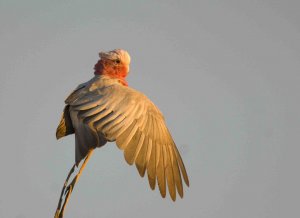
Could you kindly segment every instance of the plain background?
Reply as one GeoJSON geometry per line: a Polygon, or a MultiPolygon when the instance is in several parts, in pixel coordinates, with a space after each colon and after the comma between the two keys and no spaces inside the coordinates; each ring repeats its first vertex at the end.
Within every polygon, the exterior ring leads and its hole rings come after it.
{"type": "Polygon", "coordinates": [[[190,179],[191,187],[185,190],[185,197],[173,203],[169,196],[162,200],[158,190],[151,191],[146,178],[141,179],[135,168],[127,165],[120,150],[112,143],[96,151],[77,185],[66,210],[65,217],[83,217],[87,218],[106,217],[141,217],[236,218],[265,218],[298,217],[300,197],[299,157],[300,89],[300,50],[299,1],[254,0],[250,1],[226,0],[182,1],[83,1],[77,0],[43,1],[39,0],[17,1],[0,1],[0,125],[1,143],[0,218],[36,218],[53,216],[64,179],[74,160],[74,140],[73,135],[56,142],[55,132],[64,104],[64,99],[77,85],[90,79],[93,75],[93,67],[98,59],[98,52],[119,48],[128,50],[132,58],[131,71],[128,81],[131,86],[143,92],[156,103],[166,117],[166,121],[182,154],[190,179]]]}

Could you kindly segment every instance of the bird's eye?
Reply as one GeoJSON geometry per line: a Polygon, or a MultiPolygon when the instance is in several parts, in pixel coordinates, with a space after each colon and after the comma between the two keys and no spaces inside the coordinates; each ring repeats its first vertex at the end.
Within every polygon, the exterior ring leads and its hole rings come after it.
{"type": "Polygon", "coordinates": [[[115,62],[115,63],[119,64],[121,62],[120,59],[116,59],[115,62]]]}

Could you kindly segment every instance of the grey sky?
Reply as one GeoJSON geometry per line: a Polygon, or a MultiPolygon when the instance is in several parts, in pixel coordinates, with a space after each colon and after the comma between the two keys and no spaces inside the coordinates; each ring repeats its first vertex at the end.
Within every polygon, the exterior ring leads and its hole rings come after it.
{"type": "Polygon", "coordinates": [[[168,125],[181,152],[190,178],[191,187],[185,190],[185,197],[173,203],[168,197],[162,200],[158,190],[152,192],[145,178],[141,179],[136,169],[126,164],[121,151],[112,143],[96,150],[74,191],[66,211],[66,217],[133,217],[244,218],[299,217],[300,178],[299,173],[300,74],[300,28],[299,1],[169,1],[81,1],[77,0],[51,1],[0,1],[0,97],[1,147],[0,218],[36,218],[53,216],[64,179],[74,160],[74,140],[72,136],[56,142],[55,132],[64,104],[64,99],[77,85],[90,79],[93,75],[92,69],[98,58],[98,51],[119,48],[127,49],[132,57],[131,72],[128,79],[129,85],[143,92],[156,103],[164,114],[168,125]]]}

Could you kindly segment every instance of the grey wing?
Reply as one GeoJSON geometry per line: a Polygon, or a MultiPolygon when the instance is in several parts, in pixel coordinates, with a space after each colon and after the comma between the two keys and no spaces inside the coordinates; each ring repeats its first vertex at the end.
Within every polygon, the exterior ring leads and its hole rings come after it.
{"type": "Polygon", "coordinates": [[[145,96],[141,93],[133,89],[119,85],[114,85],[104,88],[95,90],[83,98],[79,98],[72,103],[72,110],[78,111],[78,117],[87,125],[95,130],[98,134],[102,134],[108,141],[115,141],[119,148],[124,150],[124,155],[127,163],[131,165],[135,163],[139,173],[143,177],[147,171],[150,187],[154,190],[157,181],[161,195],[165,198],[166,192],[166,182],[171,197],[174,201],[176,198],[176,189],[180,196],[183,197],[182,176],[187,186],[189,185],[189,180],[183,162],[169,131],[166,126],[163,116],[156,106],[145,96]]]}

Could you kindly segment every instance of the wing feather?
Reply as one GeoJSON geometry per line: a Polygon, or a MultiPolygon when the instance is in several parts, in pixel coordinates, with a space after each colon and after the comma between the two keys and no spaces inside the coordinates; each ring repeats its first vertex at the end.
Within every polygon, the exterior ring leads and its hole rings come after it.
{"type": "Polygon", "coordinates": [[[85,110],[93,108],[99,105],[101,103],[99,102],[104,103],[104,104],[108,102],[103,102],[103,100],[104,100],[102,96],[95,96],[97,97],[91,96],[82,96],[82,97],[74,101],[71,105],[72,105],[74,110],[85,110]]]}
{"type": "Polygon", "coordinates": [[[117,139],[134,121],[133,119],[129,119],[125,117],[125,119],[121,122],[111,129],[111,133],[114,137],[115,138],[117,139]]]}
{"type": "Polygon", "coordinates": [[[171,162],[170,159],[167,149],[167,146],[163,146],[164,164],[166,175],[168,187],[169,193],[173,201],[177,200],[176,199],[176,193],[174,181],[172,169],[170,165],[171,162]]]}
{"type": "Polygon", "coordinates": [[[122,133],[117,136],[117,138],[116,142],[119,148],[122,150],[125,148],[133,136],[137,128],[136,124],[136,120],[133,120],[128,128],[128,126],[125,126],[123,127],[124,131],[122,131],[122,133]]]}
{"type": "Polygon", "coordinates": [[[163,147],[165,146],[161,146],[156,148],[159,149],[160,157],[157,167],[157,177],[159,189],[162,197],[165,198],[166,194],[166,182],[165,173],[164,162],[163,147]]]}
{"type": "Polygon", "coordinates": [[[156,178],[156,162],[155,158],[156,154],[156,144],[151,142],[153,141],[150,138],[148,149],[148,151],[151,150],[150,155],[150,157],[147,165],[147,169],[149,184],[152,190],[156,189],[155,188],[156,178]]]}
{"type": "Polygon", "coordinates": [[[138,143],[136,150],[135,150],[133,162],[136,162],[137,157],[139,154],[142,148],[142,144],[143,145],[145,139],[145,135],[141,132],[141,136],[138,143]]]}
{"type": "Polygon", "coordinates": [[[97,121],[95,121],[94,125],[97,130],[102,130],[105,125],[107,125],[112,122],[116,122],[116,120],[117,120],[119,116],[122,116],[119,114],[113,113],[113,111],[111,111],[110,114],[103,118],[97,121]]]}
{"type": "Polygon", "coordinates": [[[104,110],[107,104],[106,105],[107,101],[106,103],[102,103],[96,106],[86,110],[82,110],[81,115],[84,118],[91,116],[92,116],[99,113],[103,110],[104,110]]]}
{"type": "MultiPolygon", "coordinates": [[[[84,122],[88,124],[93,124],[97,121],[98,121],[111,114],[112,112],[111,110],[106,109],[102,110],[102,111],[98,113],[93,115],[93,116],[86,117],[82,117],[84,118],[84,122]]],[[[80,117],[80,114],[79,115],[80,117]]]]}
{"type": "Polygon", "coordinates": [[[132,165],[134,162],[135,157],[135,153],[136,153],[138,148],[139,142],[142,136],[142,132],[138,130],[137,130],[135,134],[132,138],[128,145],[127,146],[124,151],[124,155],[125,159],[126,160],[128,164],[132,165]]]}
{"type": "Polygon", "coordinates": [[[179,166],[181,170],[181,172],[183,176],[185,182],[188,187],[189,185],[189,181],[185,167],[180,155],[178,150],[176,146],[174,146],[174,150],[176,155],[179,166]]]}
{"type": "Polygon", "coordinates": [[[141,149],[138,155],[137,156],[135,163],[139,173],[141,177],[144,177],[146,166],[146,155],[148,147],[149,141],[149,139],[146,135],[143,141],[143,145],[142,143],[141,149]]]}
{"type": "Polygon", "coordinates": [[[173,171],[174,178],[177,189],[178,192],[181,198],[183,198],[183,189],[181,176],[177,161],[174,150],[174,148],[170,146],[167,148],[169,148],[170,156],[171,154],[172,158],[171,162],[173,171]]]}

